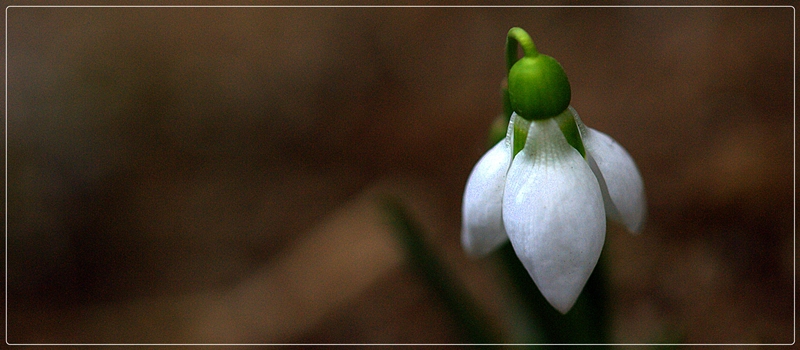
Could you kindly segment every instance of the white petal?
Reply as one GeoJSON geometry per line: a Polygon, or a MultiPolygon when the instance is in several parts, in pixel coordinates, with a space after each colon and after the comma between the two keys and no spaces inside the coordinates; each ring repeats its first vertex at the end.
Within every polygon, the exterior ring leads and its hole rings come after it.
{"type": "Polygon", "coordinates": [[[513,130],[515,117],[511,117],[506,138],[494,146],[480,159],[471,172],[466,185],[462,206],[462,233],[461,240],[464,250],[469,254],[475,256],[484,256],[508,240],[503,224],[502,215],[502,202],[506,176],[512,158],[513,130]]]}
{"type": "Polygon", "coordinates": [[[546,299],[561,313],[566,313],[572,307],[598,261],[605,237],[605,214],[601,192],[595,175],[578,152],[568,144],[555,120],[532,121],[525,148],[515,157],[508,172],[503,202],[503,219],[506,230],[516,253],[546,299]]]}
{"type": "Polygon", "coordinates": [[[646,218],[646,203],[643,180],[633,159],[623,147],[609,136],[603,133],[585,126],[580,120],[576,112],[572,110],[581,132],[585,148],[587,152],[587,161],[600,182],[607,213],[610,219],[622,223],[632,233],[639,233],[646,218]]]}

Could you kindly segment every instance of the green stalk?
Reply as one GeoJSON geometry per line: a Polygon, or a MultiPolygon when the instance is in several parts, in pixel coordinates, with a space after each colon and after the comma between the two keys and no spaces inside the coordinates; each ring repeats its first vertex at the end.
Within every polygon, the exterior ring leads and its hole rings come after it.
{"type": "Polygon", "coordinates": [[[537,56],[538,52],[534,43],[528,33],[522,29],[517,27],[515,27],[510,29],[507,35],[506,52],[507,74],[518,59],[518,46],[522,47],[524,52],[524,56],[532,58],[537,56]]]}
{"type": "Polygon", "coordinates": [[[531,331],[535,337],[535,341],[542,344],[607,344],[609,340],[608,335],[609,316],[606,309],[607,291],[605,281],[605,265],[602,256],[580,296],[573,307],[566,315],[562,315],[547,302],[520,261],[510,244],[506,244],[497,252],[506,269],[517,295],[523,302],[527,312],[536,323],[537,329],[531,331]]]}

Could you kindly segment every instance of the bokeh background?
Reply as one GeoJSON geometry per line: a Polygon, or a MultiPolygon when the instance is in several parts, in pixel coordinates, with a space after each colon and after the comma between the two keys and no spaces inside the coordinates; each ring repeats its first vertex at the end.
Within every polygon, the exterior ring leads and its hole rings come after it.
{"type": "Polygon", "coordinates": [[[572,103],[587,125],[611,135],[631,152],[645,180],[649,215],[643,234],[631,236],[619,225],[609,224],[604,253],[610,340],[619,343],[791,343],[794,339],[794,8],[41,8],[7,7],[7,338],[10,343],[463,343],[458,323],[410,262],[381,209],[380,198],[388,192],[400,197],[452,279],[473,298],[502,342],[517,342],[527,330],[514,316],[519,310],[496,258],[470,259],[460,249],[461,196],[468,174],[487,146],[487,131],[501,110],[505,33],[514,25],[528,30],[540,51],[561,61],[572,83],[572,103]]]}

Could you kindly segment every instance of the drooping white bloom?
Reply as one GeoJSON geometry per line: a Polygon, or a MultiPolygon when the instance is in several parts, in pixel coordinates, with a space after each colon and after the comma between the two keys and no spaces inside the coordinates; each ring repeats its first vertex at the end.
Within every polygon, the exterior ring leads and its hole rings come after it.
{"type": "Polygon", "coordinates": [[[569,144],[555,118],[527,121],[513,113],[506,137],[482,157],[471,173],[464,192],[462,242],[465,250],[472,255],[485,255],[509,239],[517,255],[546,299],[560,312],[565,313],[573,306],[596,264],[604,243],[607,218],[623,223],[632,232],[640,231],[645,215],[645,203],[643,183],[635,163],[627,152],[610,137],[584,125],[571,107],[564,113],[570,113],[578,127],[585,150],[585,158],[569,144]],[[528,126],[527,138],[521,151],[514,155],[514,128],[528,126]]]}

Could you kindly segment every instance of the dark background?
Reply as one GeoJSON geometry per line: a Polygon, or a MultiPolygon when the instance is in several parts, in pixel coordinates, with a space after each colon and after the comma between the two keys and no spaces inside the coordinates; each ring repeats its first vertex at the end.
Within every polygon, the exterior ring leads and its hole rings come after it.
{"type": "Polygon", "coordinates": [[[355,250],[343,235],[357,231],[376,242],[391,242],[370,204],[351,211],[348,203],[363,203],[364,194],[399,189],[429,233],[428,239],[458,280],[479,300],[507,342],[518,333],[492,259],[470,260],[460,250],[461,195],[470,169],[485,150],[488,128],[501,110],[500,86],[505,74],[504,47],[507,29],[518,25],[530,33],[539,50],[561,61],[572,84],[572,103],[587,125],[615,137],[636,160],[646,184],[649,217],[642,235],[633,236],[611,223],[603,254],[608,273],[611,340],[615,342],[786,343],[793,342],[794,221],[793,8],[21,8],[7,8],[7,255],[8,341],[13,343],[158,342],[449,343],[462,341],[436,297],[396,250],[388,255],[370,245],[355,250]],[[296,262],[316,261],[335,270],[353,260],[350,280],[318,287],[328,270],[291,271],[296,262]],[[308,243],[322,236],[335,238],[320,246],[308,243]]]}

